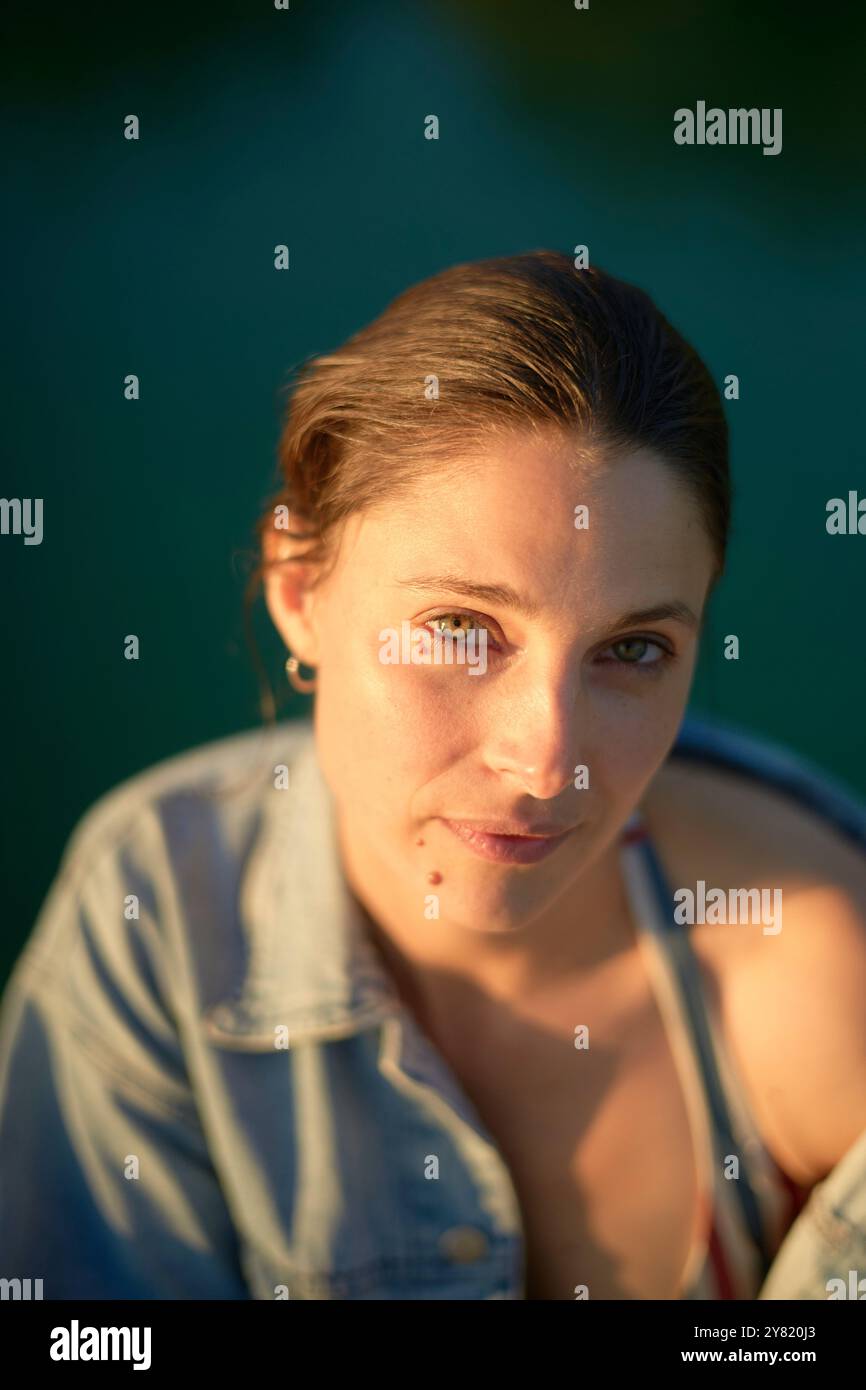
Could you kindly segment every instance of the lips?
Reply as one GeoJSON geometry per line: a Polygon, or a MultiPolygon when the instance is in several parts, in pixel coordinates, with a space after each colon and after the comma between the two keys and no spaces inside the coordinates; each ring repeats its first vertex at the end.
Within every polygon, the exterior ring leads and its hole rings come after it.
{"type": "Polygon", "coordinates": [[[489,823],[463,822],[445,819],[443,823],[464,845],[482,858],[499,863],[532,864],[540,861],[555,851],[573,832],[576,827],[561,829],[534,827],[530,829],[517,829],[512,825],[489,823]]]}

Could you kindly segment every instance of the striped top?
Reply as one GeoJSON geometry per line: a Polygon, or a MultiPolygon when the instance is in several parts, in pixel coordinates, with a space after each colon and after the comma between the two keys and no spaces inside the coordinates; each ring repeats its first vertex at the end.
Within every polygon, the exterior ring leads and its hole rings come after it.
{"type": "MultiPolygon", "coordinates": [[[[700,1181],[700,1228],[695,1234],[678,1296],[682,1299],[755,1299],[783,1239],[809,1194],[782,1171],[763,1143],[745,1097],[713,1003],[705,994],[688,928],[675,922],[673,895],[639,810],[626,824],[621,843],[624,880],[639,943],[662,1016],[686,1101],[700,1181]],[[732,1154],[738,1157],[738,1178],[726,1177],[732,1154]]],[[[785,792],[824,817],[866,851],[866,813],[863,806],[811,764],[754,737],[706,729],[694,718],[671,755],[735,770],[785,792]]]]}

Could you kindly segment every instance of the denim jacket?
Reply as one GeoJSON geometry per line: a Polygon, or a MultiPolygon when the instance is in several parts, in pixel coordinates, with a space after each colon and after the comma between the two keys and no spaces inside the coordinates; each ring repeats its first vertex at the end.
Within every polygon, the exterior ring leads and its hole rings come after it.
{"type": "MultiPolygon", "coordinates": [[[[451,1071],[400,1000],[364,930],[339,866],[331,800],[318,765],[311,726],[303,722],[235,736],[163,763],[107,794],[79,823],[36,925],[6,987],[0,1010],[0,1279],[41,1279],[48,1299],[522,1299],[524,1238],[516,1193],[504,1160],[451,1071]]],[[[866,1277],[866,1131],[812,1195],[783,1242],[758,1297],[827,1299],[827,1280],[866,1277]]],[[[726,734],[710,724],[685,721],[682,748],[724,755],[726,734]]]]}

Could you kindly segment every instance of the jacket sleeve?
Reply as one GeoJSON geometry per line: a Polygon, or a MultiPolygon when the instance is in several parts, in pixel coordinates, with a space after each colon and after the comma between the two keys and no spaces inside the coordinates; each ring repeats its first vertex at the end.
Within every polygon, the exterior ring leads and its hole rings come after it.
{"type": "Polygon", "coordinates": [[[829,1300],[866,1298],[866,1133],[865,1129],[827,1177],[813,1188],[805,1205],[783,1240],[757,1297],[766,1300],[829,1300]]]}
{"type": "Polygon", "coordinates": [[[7,984],[0,1009],[0,1276],[41,1281],[45,1299],[249,1299],[239,1262],[236,1236],[212,1162],[184,1063],[171,1004],[171,974],[159,925],[159,891],[148,882],[142,857],[104,840],[95,850],[91,838],[65,860],[28,943],[7,984]]]}

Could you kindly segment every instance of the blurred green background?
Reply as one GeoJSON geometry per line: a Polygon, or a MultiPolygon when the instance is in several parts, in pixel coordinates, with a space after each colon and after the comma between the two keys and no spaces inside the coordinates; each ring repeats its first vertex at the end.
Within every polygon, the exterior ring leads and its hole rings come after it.
{"type": "MultiPolygon", "coordinates": [[[[588,243],[593,262],[646,288],[721,379],[738,373],[742,399],[730,404],[736,501],[729,571],[714,601],[692,707],[771,734],[866,794],[866,646],[862,640],[866,538],[825,534],[825,502],[856,487],[865,496],[862,325],[862,60],[866,15],[800,3],[593,0],[586,13],[562,3],[473,0],[436,4],[293,0],[285,13],[268,0],[140,6],[13,3],[4,16],[5,264],[10,293],[2,496],[45,498],[43,545],[0,537],[4,624],[1,975],[21,948],[72,826],[98,794],[157,759],[258,722],[258,687],[243,638],[242,597],[253,524],[273,481],[282,385],[294,364],[343,340],[409,284],[459,260],[588,243]],[[701,100],[709,105],[783,107],[783,153],[766,158],[759,147],[676,147],[672,112],[701,100]],[[721,637],[740,635],[741,661],[723,661],[721,637]],[[273,270],[273,246],[288,243],[292,270],[273,270]],[[141,401],[123,400],[123,377],[141,376],[141,401]],[[123,660],[123,637],[140,634],[141,660],[123,660]],[[123,117],[140,116],[141,140],[123,139],[123,117]],[[423,139],[424,116],[439,115],[439,142],[423,139]]],[[[260,613],[256,627],[280,689],[279,648],[260,613]]]]}

